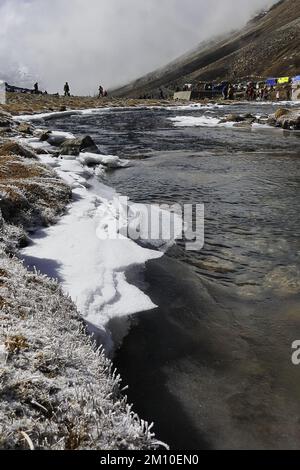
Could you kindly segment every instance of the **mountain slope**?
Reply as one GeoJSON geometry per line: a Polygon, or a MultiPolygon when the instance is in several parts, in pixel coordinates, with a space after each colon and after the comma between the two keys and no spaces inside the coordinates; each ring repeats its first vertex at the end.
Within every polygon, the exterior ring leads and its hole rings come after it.
{"type": "Polygon", "coordinates": [[[282,0],[277,3],[267,12],[261,14],[248,23],[242,30],[212,41],[201,44],[198,48],[166,66],[135,81],[123,87],[113,91],[113,96],[128,96],[137,97],[146,93],[157,93],[158,89],[162,87],[171,91],[176,87],[188,82],[229,79],[234,80],[238,78],[262,77],[282,75],[287,76],[300,73],[300,0],[282,0]]]}

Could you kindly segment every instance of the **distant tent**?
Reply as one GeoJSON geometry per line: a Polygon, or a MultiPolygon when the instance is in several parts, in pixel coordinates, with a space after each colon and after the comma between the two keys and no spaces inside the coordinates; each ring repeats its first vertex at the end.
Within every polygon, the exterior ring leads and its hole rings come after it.
{"type": "Polygon", "coordinates": [[[6,83],[6,90],[7,92],[18,93],[32,93],[33,91],[33,90],[25,88],[13,86],[6,83]]]}
{"type": "Polygon", "coordinates": [[[266,85],[271,86],[276,86],[277,84],[277,79],[275,78],[270,78],[266,80],[266,85]]]}
{"type": "Polygon", "coordinates": [[[292,100],[295,101],[299,101],[300,99],[300,77],[299,75],[293,78],[292,89],[292,100]]]}
{"type": "Polygon", "coordinates": [[[281,85],[281,84],[285,84],[289,83],[290,79],[289,77],[280,77],[277,82],[281,85]]]}
{"type": "Polygon", "coordinates": [[[5,93],[6,91],[5,82],[1,80],[0,81],[0,104],[5,104],[6,98],[6,93],[5,93]]]}

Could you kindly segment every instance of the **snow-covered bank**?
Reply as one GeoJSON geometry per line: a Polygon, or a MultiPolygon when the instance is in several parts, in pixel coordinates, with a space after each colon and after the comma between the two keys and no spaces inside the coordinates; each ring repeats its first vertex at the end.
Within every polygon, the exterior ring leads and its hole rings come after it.
{"type": "MultiPolygon", "coordinates": [[[[101,175],[107,167],[123,167],[127,162],[116,157],[82,152],[79,156],[43,154],[39,155],[40,161],[55,169],[59,176],[72,188],[73,198],[66,215],[60,219],[56,225],[37,231],[31,238],[31,244],[21,251],[27,266],[35,267],[52,278],[57,278],[65,293],[71,296],[85,320],[102,332],[102,339],[108,352],[113,345],[106,326],[112,318],[125,316],[155,308],[150,299],[138,288],[128,283],[126,279],[126,271],[134,266],[144,266],[148,260],[162,257],[161,252],[142,247],[125,236],[119,236],[117,226],[122,225],[119,203],[115,191],[99,182],[95,177],[101,175]],[[90,168],[90,164],[96,165],[90,168]]],[[[50,152],[55,150],[46,142],[41,142],[37,136],[21,140],[34,149],[41,148],[50,152]]],[[[64,136],[61,132],[52,132],[52,136],[64,136]]],[[[67,138],[75,137],[68,133],[67,138]]],[[[128,222],[124,219],[124,225],[128,222]]]]}
{"type": "Polygon", "coordinates": [[[108,108],[96,108],[77,110],[58,111],[50,112],[43,113],[14,116],[14,120],[18,122],[31,122],[48,121],[52,119],[69,117],[76,115],[83,115],[100,114],[108,111],[112,108],[106,107],[108,108]]]}
{"type": "Polygon", "coordinates": [[[111,318],[127,315],[156,307],[147,296],[140,290],[126,281],[126,270],[135,265],[142,265],[147,261],[163,255],[159,252],[143,248],[127,238],[111,240],[100,239],[98,235],[99,230],[109,231],[117,213],[113,200],[108,197],[108,190],[102,197],[89,192],[87,188],[75,188],[73,192],[74,201],[67,213],[56,225],[37,232],[32,239],[32,244],[21,251],[26,264],[37,267],[41,272],[58,279],[65,292],[71,296],[85,320],[103,331],[111,318]]]}
{"type": "MultiPolygon", "coordinates": [[[[242,120],[241,123],[232,121],[225,122],[221,120],[223,119],[207,116],[202,116],[198,117],[192,116],[179,116],[172,118],[168,118],[173,122],[176,127],[220,127],[235,128],[239,128],[243,127],[242,120]]],[[[251,123],[249,122],[249,126],[253,129],[272,129],[272,126],[266,123],[253,122],[251,123]]],[[[248,124],[245,120],[245,125],[248,125],[248,124]]]]}
{"type": "MultiPolygon", "coordinates": [[[[216,128],[220,127],[235,128],[249,128],[254,130],[265,129],[274,129],[299,130],[299,110],[294,106],[286,108],[279,108],[274,115],[254,114],[230,114],[217,117],[206,111],[203,115],[197,116],[188,114],[183,116],[183,114],[173,117],[168,118],[172,123],[173,121],[175,127],[212,127],[216,128]]],[[[185,111],[192,111],[191,107],[185,111]]]]}

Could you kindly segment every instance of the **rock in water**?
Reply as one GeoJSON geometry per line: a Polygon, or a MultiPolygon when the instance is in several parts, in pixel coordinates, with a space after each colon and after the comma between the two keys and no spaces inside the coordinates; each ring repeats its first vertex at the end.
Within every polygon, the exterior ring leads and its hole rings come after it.
{"type": "Polygon", "coordinates": [[[43,141],[48,141],[48,140],[51,136],[52,132],[50,131],[43,131],[40,135],[40,141],[45,142],[43,141]]]}
{"type": "Polygon", "coordinates": [[[2,127],[6,128],[10,127],[10,121],[4,118],[5,119],[1,118],[0,119],[0,127],[2,127]]]}
{"type": "Polygon", "coordinates": [[[72,155],[77,156],[82,152],[88,152],[93,153],[100,154],[99,148],[97,146],[93,140],[90,136],[86,136],[82,138],[69,139],[65,140],[60,147],[60,153],[63,155],[72,155]]]}
{"type": "Polygon", "coordinates": [[[277,120],[283,116],[289,114],[290,111],[288,109],[284,108],[279,108],[275,113],[275,119],[277,120]]]}
{"type": "MultiPolygon", "coordinates": [[[[282,114],[278,117],[276,119],[276,115],[275,113],[276,126],[288,130],[300,130],[300,111],[298,110],[285,110],[288,112],[282,114]]],[[[280,111],[279,109],[277,112],[280,111]]]]}
{"type": "Polygon", "coordinates": [[[28,123],[22,123],[18,126],[17,131],[24,134],[32,135],[33,134],[33,130],[32,126],[28,123]]]}
{"type": "Polygon", "coordinates": [[[238,128],[243,128],[247,129],[247,128],[251,129],[252,125],[252,122],[254,121],[246,120],[248,121],[238,122],[234,123],[233,127],[238,128]]]}
{"type": "Polygon", "coordinates": [[[277,121],[281,123],[283,129],[296,130],[300,130],[300,114],[298,113],[290,113],[289,115],[285,116],[284,116],[277,121]]]}
{"type": "Polygon", "coordinates": [[[47,142],[51,145],[56,147],[60,147],[67,139],[65,135],[60,135],[54,134],[53,136],[51,133],[47,140],[47,142]]]}
{"type": "Polygon", "coordinates": [[[241,122],[245,121],[245,117],[244,117],[240,115],[234,114],[228,114],[230,115],[226,115],[221,121],[222,123],[231,122],[241,122]]]}

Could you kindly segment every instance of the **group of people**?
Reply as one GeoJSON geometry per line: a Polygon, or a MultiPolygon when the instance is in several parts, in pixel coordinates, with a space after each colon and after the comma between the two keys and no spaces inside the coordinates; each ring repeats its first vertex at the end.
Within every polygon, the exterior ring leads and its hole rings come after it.
{"type": "Polygon", "coordinates": [[[289,84],[283,87],[277,88],[273,86],[269,86],[265,85],[256,89],[252,83],[251,83],[247,85],[246,94],[246,98],[250,101],[258,100],[262,101],[266,101],[270,99],[275,99],[279,101],[284,98],[288,101],[292,100],[291,99],[291,87],[289,84]]]}
{"type": "Polygon", "coordinates": [[[229,83],[225,84],[222,90],[222,95],[224,100],[231,100],[235,99],[236,95],[241,96],[241,94],[245,93],[245,98],[249,101],[257,101],[255,100],[265,101],[276,98],[277,102],[284,97],[287,101],[291,100],[291,87],[288,83],[285,87],[276,88],[273,86],[269,86],[266,84],[262,86],[257,86],[253,82],[249,82],[246,87],[247,88],[241,89],[237,88],[233,85],[229,83]]]}
{"type": "MultiPolygon", "coordinates": [[[[100,85],[98,91],[98,98],[103,98],[108,96],[108,94],[107,90],[104,89],[102,85],[100,85]]],[[[70,87],[67,81],[66,84],[64,86],[64,95],[66,96],[70,96],[70,87]]]]}
{"type": "MultiPolygon", "coordinates": [[[[64,96],[71,96],[70,93],[70,87],[67,81],[64,86],[64,96]]],[[[33,92],[35,94],[42,94],[42,93],[39,89],[39,85],[37,81],[34,85],[33,92]]],[[[47,94],[47,92],[44,92],[44,94],[47,94]]]]}
{"type": "MultiPolygon", "coordinates": [[[[223,88],[222,91],[222,96],[224,100],[234,100],[236,94],[238,90],[235,87],[235,86],[230,83],[226,83],[223,88]]],[[[248,84],[245,91],[245,96],[248,101],[253,101],[257,99],[258,98],[257,93],[258,89],[257,91],[253,83],[248,83],[248,84]]],[[[259,90],[259,97],[262,98],[267,99],[267,87],[263,88],[265,89],[259,90]]]]}
{"type": "MultiPolygon", "coordinates": [[[[108,95],[108,93],[100,84],[99,89],[99,93],[98,97],[101,98],[109,96],[108,95]]],[[[67,81],[64,86],[64,96],[68,96],[69,97],[71,96],[69,83],[67,81]]],[[[41,92],[39,90],[39,86],[37,82],[34,85],[33,93],[36,94],[41,94],[41,92]]]]}

